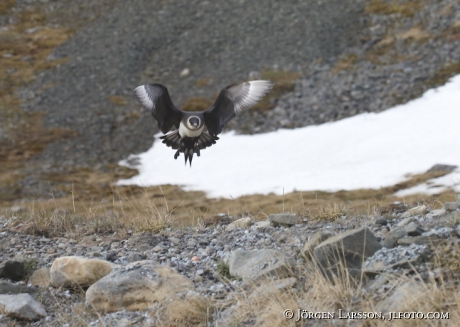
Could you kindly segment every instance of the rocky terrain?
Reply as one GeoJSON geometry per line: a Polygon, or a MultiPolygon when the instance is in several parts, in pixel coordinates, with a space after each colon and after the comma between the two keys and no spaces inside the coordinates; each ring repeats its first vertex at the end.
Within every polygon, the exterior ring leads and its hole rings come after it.
{"type": "Polygon", "coordinates": [[[261,105],[237,117],[227,127],[242,133],[260,133],[282,128],[293,128],[332,121],[364,112],[378,112],[420,96],[425,90],[442,84],[460,71],[459,46],[460,6],[457,0],[392,1],[370,0],[287,2],[273,1],[261,8],[258,3],[239,1],[214,2],[206,1],[122,1],[108,0],[76,4],[70,1],[42,1],[40,7],[31,1],[8,1],[0,20],[0,39],[7,41],[2,49],[4,82],[1,93],[5,104],[0,108],[2,152],[0,156],[6,171],[0,186],[0,196],[5,200],[45,195],[53,188],[56,196],[65,195],[71,183],[89,182],[78,175],[82,168],[94,170],[100,180],[112,173],[119,160],[148,149],[157,128],[149,114],[142,111],[132,95],[133,88],[142,83],[159,82],[167,86],[176,104],[189,110],[200,110],[209,105],[219,90],[230,83],[246,79],[264,78],[273,80],[277,86],[261,105]],[[12,50],[11,41],[19,42],[12,50]]]}
{"type": "MultiPolygon", "coordinates": [[[[118,159],[149,149],[157,128],[149,114],[142,111],[132,96],[133,87],[146,82],[160,82],[168,87],[175,103],[190,110],[204,109],[222,87],[239,80],[262,78],[273,80],[278,87],[258,106],[232,120],[227,129],[250,134],[323,123],[366,112],[378,112],[420,96],[426,89],[438,86],[460,71],[460,2],[456,0],[393,1],[389,0],[271,1],[262,6],[256,1],[110,0],[84,1],[6,0],[0,4],[0,195],[6,209],[0,212],[0,326],[28,326],[386,326],[393,313],[412,312],[423,315],[409,321],[414,325],[457,326],[459,318],[460,206],[453,193],[437,195],[428,203],[414,197],[409,201],[386,201],[398,190],[439,175],[418,175],[393,187],[323,195],[295,193],[263,201],[259,199],[222,200],[218,206],[199,192],[187,193],[174,185],[144,192],[149,201],[128,203],[110,185],[130,173],[117,166],[118,159]],[[369,209],[358,213],[341,209],[342,202],[355,205],[365,198],[369,209]],[[52,212],[39,212],[38,207],[51,197],[52,212]],[[170,227],[168,219],[175,214],[187,223],[170,227]],[[128,206],[147,208],[148,218],[128,206]],[[226,209],[227,214],[211,216],[217,207],[226,209]],[[164,206],[157,208],[151,199],[164,199],[164,206]],[[339,206],[331,211],[325,205],[337,201],[339,206]],[[277,208],[286,206],[291,213],[280,213],[277,208]],[[291,205],[301,197],[300,210],[291,205]],[[369,319],[361,319],[363,314],[373,313],[369,319]]],[[[390,324],[405,327],[409,320],[396,317],[390,324]]],[[[128,191],[138,197],[144,190],[134,188],[128,191]]]]}
{"type": "MultiPolygon", "coordinates": [[[[283,316],[283,311],[303,309],[309,312],[374,312],[390,319],[390,312],[416,311],[421,315],[437,313],[429,320],[419,318],[418,324],[456,326],[459,316],[459,278],[460,201],[445,203],[442,209],[433,210],[423,204],[412,208],[398,201],[379,208],[375,215],[343,216],[331,221],[311,221],[306,217],[285,213],[270,215],[269,220],[259,221],[246,217],[236,220],[223,214],[203,221],[199,226],[173,230],[167,229],[157,234],[143,233],[123,237],[116,235],[64,235],[60,237],[27,234],[26,226],[7,227],[16,219],[14,215],[1,218],[0,291],[0,326],[234,326],[309,326],[313,319],[296,322],[283,316]],[[263,311],[260,302],[270,306],[271,311],[263,311]],[[335,288],[336,294],[329,294],[335,288]]],[[[314,319],[315,325],[360,326],[360,319],[339,319],[314,319]]],[[[386,321],[373,321],[379,326],[386,321]]]]}

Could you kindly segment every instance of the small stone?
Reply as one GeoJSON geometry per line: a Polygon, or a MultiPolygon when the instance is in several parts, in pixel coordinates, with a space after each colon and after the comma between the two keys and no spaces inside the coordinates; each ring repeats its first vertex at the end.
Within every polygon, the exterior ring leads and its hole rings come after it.
{"type": "Polygon", "coordinates": [[[114,249],[119,248],[120,244],[120,242],[113,242],[111,245],[111,249],[114,249]]]}
{"type": "Polygon", "coordinates": [[[435,245],[442,241],[441,237],[435,234],[430,235],[414,236],[401,238],[396,242],[400,245],[405,245],[405,246],[413,244],[422,245],[435,245]]]}
{"type": "Polygon", "coordinates": [[[428,170],[427,169],[427,173],[438,172],[448,172],[448,173],[453,171],[458,167],[454,165],[438,164],[436,164],[428,170]]]}
{"type": "Polygon", "coordinates": [[[15,294],[24,293],[35,294],[39,292],[39,289],[36,288],[23,285],[13,284],[4,282],[0,282],[0,294],[15,294]]]}
{"type": "Polygon", "coordinates": [[[410,223],[404,227],[406,231],[409,236],[418,236],[422,235],[425,231],[424,229],[419,226],[416,222],[412,222],[410,223]]]}
{"type": "Polygon", "coordinates": [[[398,242],[399,239],[404,237],[408,235],[404,227],[396,227],[386,234],[385,239],[383,243],[383,246],[387,248],[392,248],[396,246],[397,246],[398,242]]]}
{"type": "Polygon", "coordinates": [[[191,258],[192,263],[193,262],[197,262],[200,261],[200,258],[197,256],[195,256],[191,258]]]}
{"type": "Polygon", "coordinates": [[[295,214],[283,213],[279,213],[281,214],[272,214],[269,216],[269,220],[273,226],[292,226],[300,223],[300,221],[297,215],[295,214]]]}
{"type": "Polygon", "coordinates": [[[425,214],[428,210],[427,206],[423,205],[422,206],[418,206],[410,209],[405,212],[401,217],[404,218],[410,217],[412,216],[421,215],[425,214]]]}
{"type": "Polygon", "coordinates": [[[159,252],[163,250],[164,249],[160,246],[159,245],[155,246],[152,250],[152,251],[157,252],[159,252]]]}
{"type": "Polygon", "coordinates": [[[281,251],[269,249],[255,250],[247,250],[237,249],[230,254],[229,265],[230,274],[245,279],[250,279],[254,280],[266,276],[276,276],[279,278],[290,277],[291,273],[291,268],[296,262],[291,258],[287,258],[281,251]]]}
{"type": "Polygon", "coordinates": [[[229,224],[226,228],[228,230],[233,230],[239,228],[247,228],[251,226],[252,220],[251,218],[247,217],[245,217],[237,220],[229,224]]]}
{"type": "Polygon", "coordinates": [[[183,69],[180,73],[180,77],[182,78],[186,77],[190,75],[190,69],[188,68],[183,69]]]}
{"type": "Polygon", "coordinates": [[[195,240],[191,239],[187,242],[187,246],[192,247],[196,246],[197,244],[197,242],[195,240]]]}
{"type": "Polygon", "coordinates": [[[418,222],[417,221],[414,217],[410,217],[406,218],[400,221],[397,225],[397,227],[402,227],[414,222],[418,222]]]}
{"type": "Polygon", "coordinates": [[[446,211],[443,207],[442,209],[433,210],[432,213],[433,217],[438,217],[443,215],[447,212],[446,211]]]}
{"type": "Polygon", "coordinates": [[[377,219],[376,218],[375,225],[378,226],[386,226],[388,224],[388,220],[386,218],[382,217],[381,217],[377,219]]]}
{"type": "Polygon", "coordinates": [[[145,258],[146,257],[135,252],[130,252],[127,256],[127,260],[130,264],[131,263],[144,260],[145,258]]]}
{"type": "Polygon", "coordinates": [[[177,245],[178,244],[180,244],[181,240],[178,238],[174,237],[170,237],[169,240],[173,243],[177,245]]]}
{"type": "Polygon", "coordinates": [[[50,284],[51,279],[50,278],[49,268],[43,267],[34,271],[29,279],[29,283],[33,285],[34,286],[42,288],[47,288],[50,284]]]}
{"type": "Polygon", "coordinates": [[[254,223],[254,224],[250,227],[254,229],[263,228],[267,228],[271,227],[271,222],[268,220],[264,220],[266,221],[258,221],[254,223]]]}
{"type": "Polygon", "coordinates": [[[447,211],[454,211],[460,208],[460,200],[456,202],[446,202],[444,205],[444,209],[447,211]]]}

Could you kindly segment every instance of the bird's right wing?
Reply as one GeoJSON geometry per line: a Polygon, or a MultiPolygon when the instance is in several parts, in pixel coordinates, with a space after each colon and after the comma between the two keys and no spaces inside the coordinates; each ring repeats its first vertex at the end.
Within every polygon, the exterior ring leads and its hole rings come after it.
{"type": "Polygon", "coordinates": [[[264,80],[256,80],[228,86],[221,91],[215,102],[209,109],[204,112],[204,117],[206,126],[211,135],[218,135],[222,130],[225,124],[241,111],[249,109],[262,99],[271,88],[273,87],[274,83],[264,80]]]}
{"type": "Polygon", "coordinates": [[[160,130],[165,134],[174,126],[178,129],[182,118],[182,112],[175,107],[170,98],[167,88],[159,84],[139,85],[134,91],[135,95],[144,108],[150,110],[153,116],[158,122],[160,130]]]}

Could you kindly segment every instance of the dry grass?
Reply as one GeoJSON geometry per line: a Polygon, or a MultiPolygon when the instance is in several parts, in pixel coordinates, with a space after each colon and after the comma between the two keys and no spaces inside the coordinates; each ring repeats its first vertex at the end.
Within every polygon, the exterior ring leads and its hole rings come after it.
{"type": "Polygon", "coordinates": [[[115,95],[112,95],[108,97],[108,100],[113,104],[119,106],[123,106],[127,103],[125,99],[119,96],[115,95]]]}
{"type": "MultiPolygon", "coordinates": [[[[377,310],[377,305],[385,299],[392,295],[397,287],[414,279],[418,274],[407,276],[395,274],[386,274],[387,280],[386,287],[377,293],[369,288],[371,281],[364,278],[352,279],[343,267],[339,274],[332,279],[326,278],[313,262],[307,262],[302,268],[298,276],[300,281],[298,286],[290,290],[277,289],[275,284],[265,283],[263,292],[259,289],[251,294],[244,291],[233,301],[236,305],[230,309],[229,319],[224,322],[232,326],[248,325],[255,326],[302,326],[309,321],[314,325],[315,320],[302,320],[296,323],[298,311],[303,310],[312,313],[324,312],[333,314],[335,318],[321,321],[321,325],[330,326],[347,326],[351,322],[346,319],[339,319],[339,310],[342,310],[342,316],[349,312],[374,312],[378,314],[383,313],[384,319],[355,319],[356,326],[388,326],[389,315],[377,310]],[[283,312],[287,309],[293,310],[294,318],[288,320],[283,317],[283,312]]],[[[391,326],[456,326],[460,315],[459,305],[460,297],[454,277],[442,279],[431,278],[424,282],[416,282],[419,286],[418,290],[412,289],[406,293],[402,293],[398,308],[394,311],[417,312],[449,312],[449,320],[430,320],[400,319],[391,321],[391,326]]],[[[439,265],[435,265],[434,269],[444,267],[439,265]]],[[[457,268],[457,277],[459,272],[457,268]]]]}
{"type": "Polygon", "coordinates": [[[334,73],[337,73],[344,70],[348,70],[352,68],[358,60],[360,58],[356,55],[354,54],[349,54],[342,58],[343,59],[338,60],[333,70],[334,73]]]}
{"type": "Polygon", "coordinates": [[[200,87],[210,85],[211,81],[211,79],[209,78],[204,78],[199,80],[195,83],[195,87],[196,86],[200,87]]]}
{"type": "Polygon", "coordinates": [[[10,9],[14,6],[16,1],[14,0],[2,0],[2,2],[0,2],[0,15],[4,15],[7,14],[10,9]]]}
{"type": "Polygon", "coordinates": [[[433,76],[426,81],[426,85],[430,87],[437,87],[443,85],[452,77],[458,74],[460,74],[460,62],[456,62],[458,63],[448,63],[442,68],[433,76]]]}
{"type": "Polygon", "coordinates": [[[209,298],[198,295],[185,298],[175,298],[169,301],[164,301],[158,311],[150,314],[160,317],[160,326],[169,327],[175,326],[179,327],[207,326],[212,320],[215,309],[215,305],[209,298]]]}
{"type": "Polygon", "coordinates": [[[253,107],[251,111],[262,112],[269,110],[275,107],[276,103],[274,101],[279,98],[284,94],[293,91],[295,87],[295,82],[301,78],[301,73],[297,72],[278,70],[267,69],[261,72],[261,80],[270,80],[275,84],[273,88],[258,104],[253,107]]]}
{"type": "Polygon", "coordinates": [[[212,105],[213,101],[207,98],[201,97],[193,97],[188,99],[181,109],[185,111],[202,111],[206,110],[212,105]]]}
{"type": "Polygon", "coordinates": [[[197,226],[204,219],[222,212],[237,218],[248,215],[256,220],[266,220],[271,213],[288,212],[297,213],[310,221],[319,220],[333,221],[344,216],[374,215],[378,208],[396,201],[400,201],[410,205],[426,204],[432,208],[440,208],[444,202],[456,200],[456,194],[448,191],[438,195],[413,195],[401,199],[393,195],[396,191],[416,185],[441,174],[428,174],[414,175],[406,181],[393,186],[376,190],[364,189],[351,191],[325,192],[294,192],[283,195],[253,195],[227,199],[222,198],[214,199],[207,198],[205,193],[196,191],[187,192],[176,186],[168,185],[144,188],[134,186],[114,187],[109,185],[117,178],[113,176],[131,175],[135,172],[119,166],[112,174],[102,175],[98,172],[90,169],[83,169],[68,175],[51,175],[42,177],[51,181],[58,191],[69,194],[61,198],[51,197],[45,201],[32,201],[21,204],[25,211],[19,215],[8,211],[15,202],[5,202],[1,204],[7,217],[16,216],[11,222],[12,226],[23,224],[30,226],[29,232],[35,234],[45,234],[51,236],[61,236],[67,233],[106,233],[115,232],[123,234],[130,230],[138,232],[147,231],[158,231],[166,227],[197,226]]]}
{"type": "Polygon", "coordinates": [[[389,1],[381,0],[373,0],[366,3],[365,12],[369,14],[376,14],[385,15],[398,14],[402,16],[408,17],[412,17],[417,12],[421,10],[424,6],[423,1],[415,1],[393,0],[389,1]]]}

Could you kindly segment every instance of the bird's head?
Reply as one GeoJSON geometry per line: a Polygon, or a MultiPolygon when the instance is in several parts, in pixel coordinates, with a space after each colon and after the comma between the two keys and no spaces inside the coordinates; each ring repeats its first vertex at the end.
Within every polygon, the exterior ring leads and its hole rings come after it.
{"type": "Polygon", "coordinates": [[[199,117],[195,116],[191,116],[188,120],[188,126],[191,130],[195,130],[199,129],[201,124],[200,123],[201,121],[199,117]]]}

